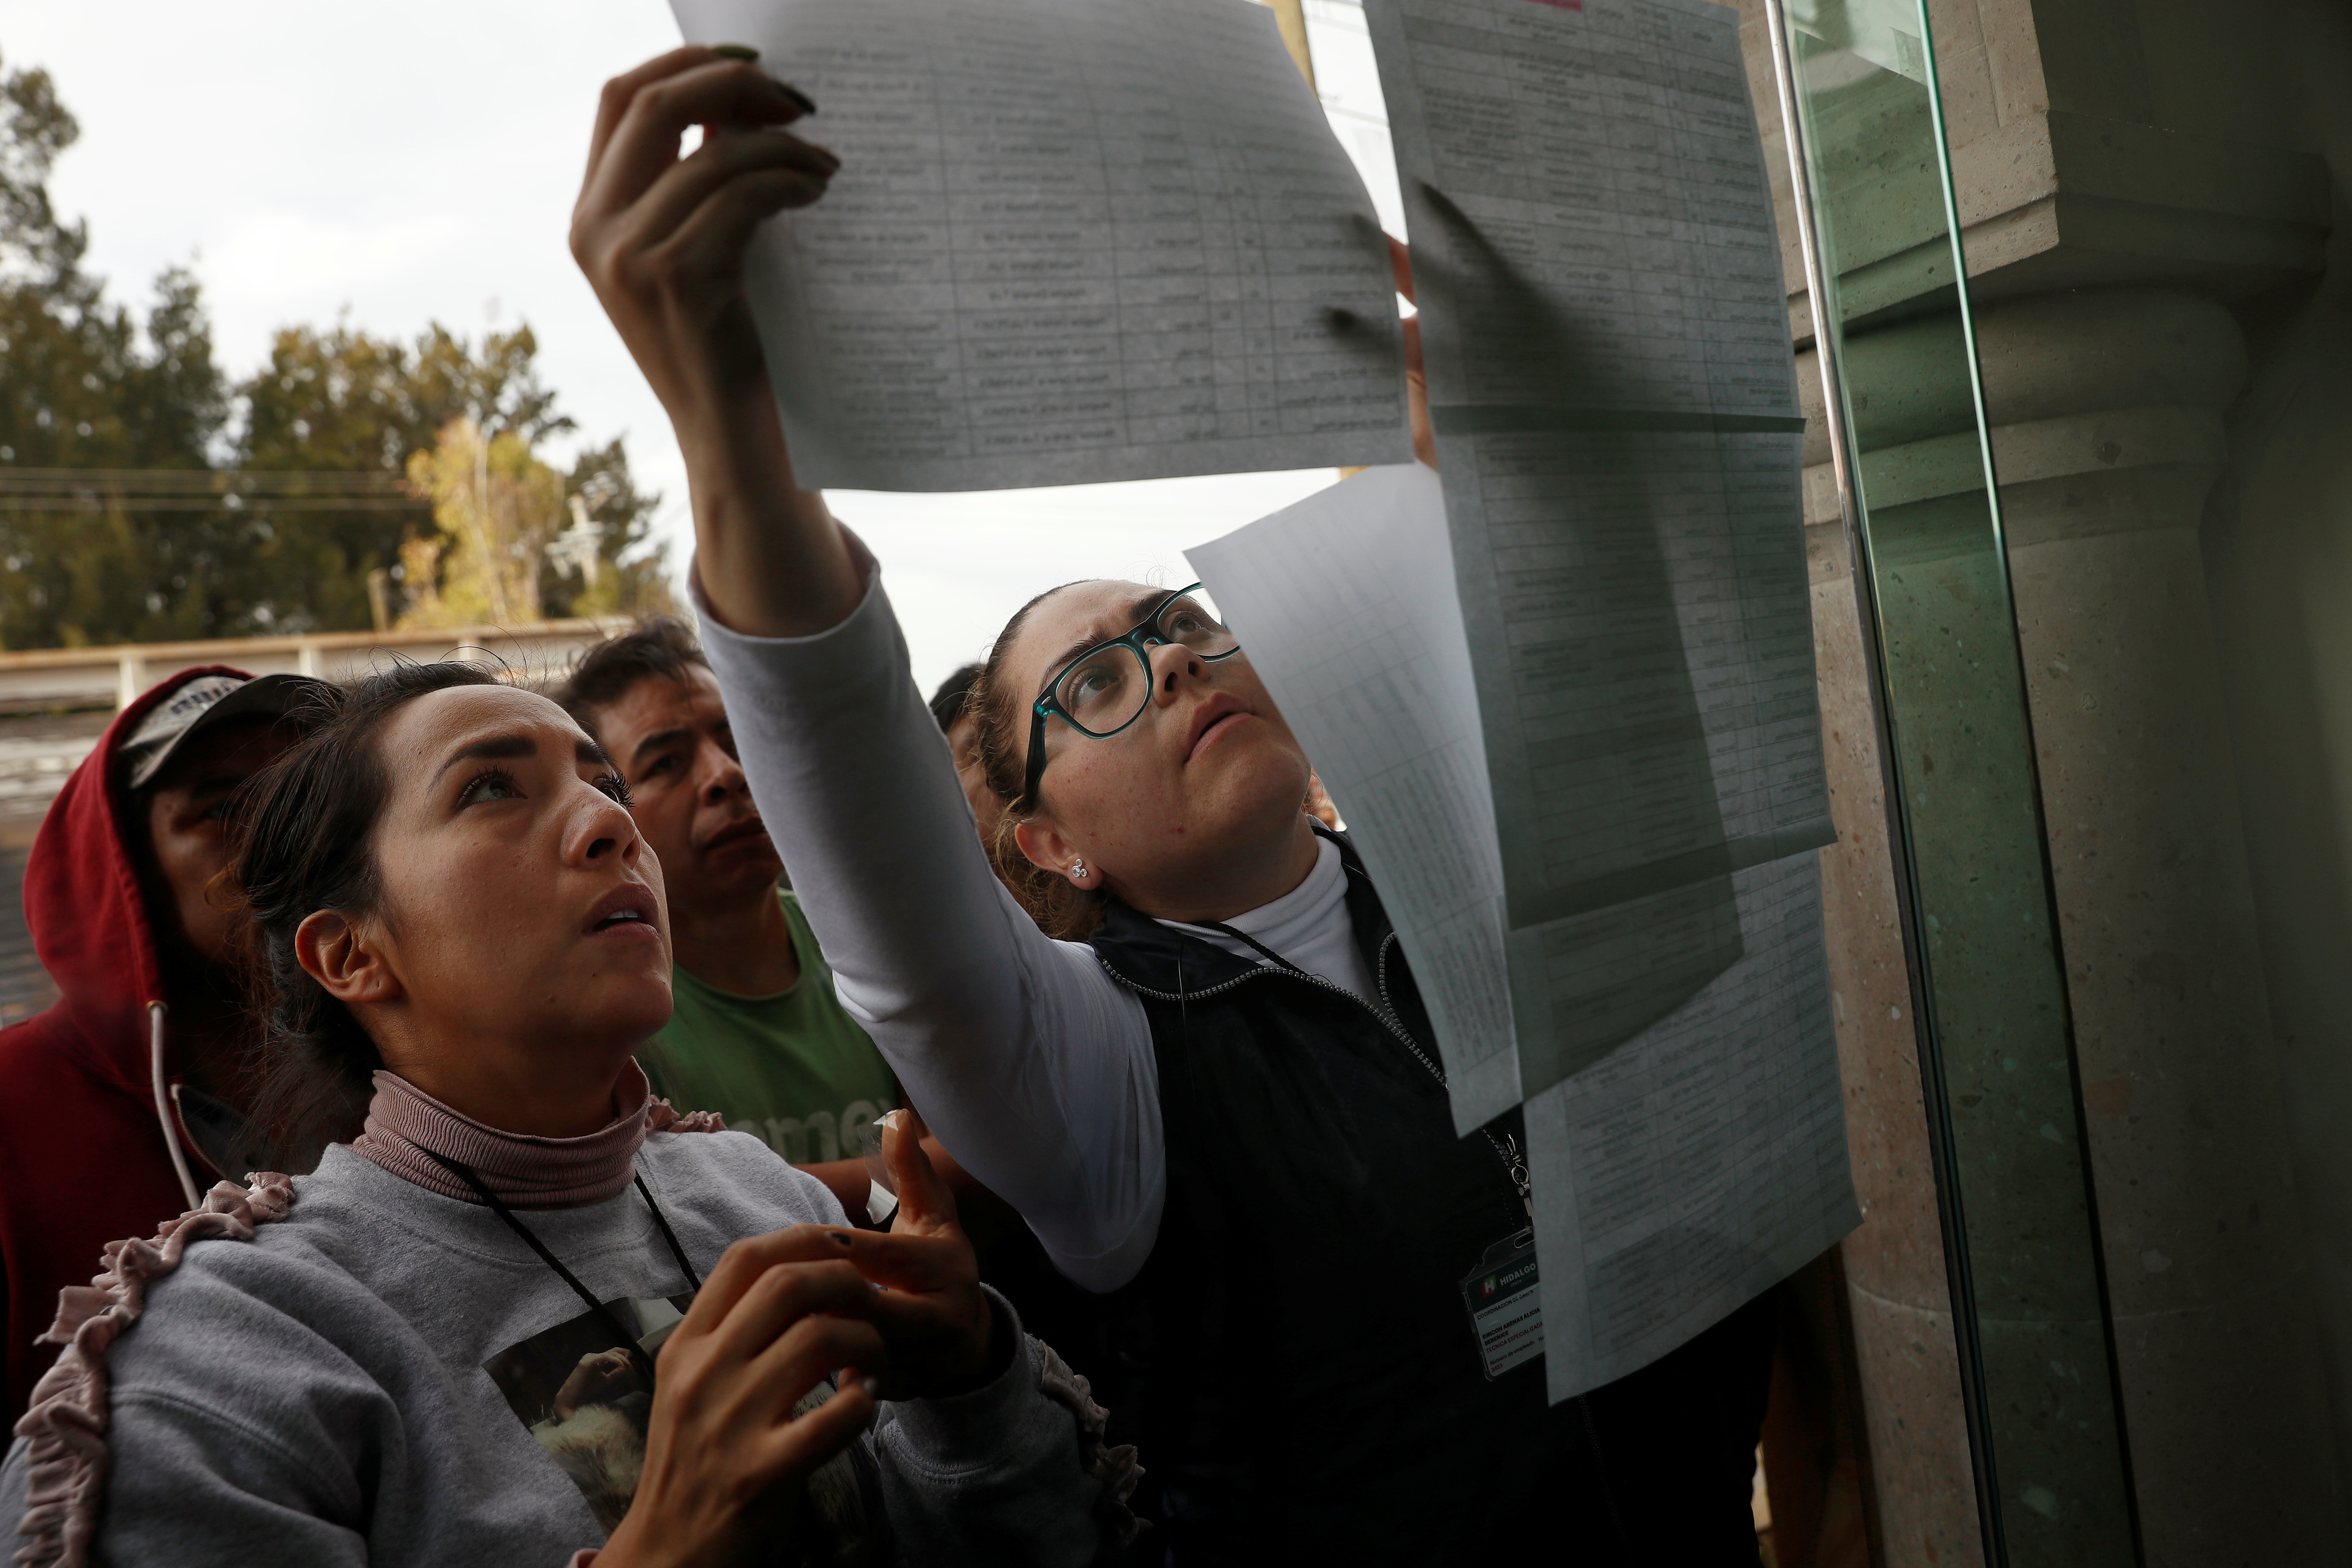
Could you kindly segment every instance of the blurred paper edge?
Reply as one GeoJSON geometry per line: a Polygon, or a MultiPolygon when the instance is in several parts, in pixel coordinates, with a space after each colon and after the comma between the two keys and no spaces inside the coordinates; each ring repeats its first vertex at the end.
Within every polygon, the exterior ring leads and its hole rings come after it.
{"type": "Polygon", "coordinates": [[[1375,883],[1429,1011],[1448,1077],[1456,1131],[1465,1135],[1521,1100],[1501,915],[1501,872],[1477,708],[1437,475],[1417,463],[1373,468],[1187,553],[1188,562],[1211,593],[1331,795],[1375,883]]]}

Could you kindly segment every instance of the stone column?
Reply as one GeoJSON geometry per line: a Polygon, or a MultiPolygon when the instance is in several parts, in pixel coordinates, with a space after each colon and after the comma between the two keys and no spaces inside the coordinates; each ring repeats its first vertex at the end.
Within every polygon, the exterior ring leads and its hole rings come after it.
{"type": "Polygon", "coordinates": [[[2083,289],[1979,307],[1977,323],[2098,1206],[2139,1514],[2149,1563],[2344,1562],[2347,1542],[2269,1018],[2197,523],[2225,460],[2221,414],[2245,375],[2237,323],[2220,305],[2181,289],[2083,289]]]}

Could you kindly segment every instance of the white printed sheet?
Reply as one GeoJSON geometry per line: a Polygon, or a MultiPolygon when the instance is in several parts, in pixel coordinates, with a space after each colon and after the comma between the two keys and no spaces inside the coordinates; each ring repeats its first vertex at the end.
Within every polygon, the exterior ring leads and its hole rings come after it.
{"type": "Polygon", "coordinates": [[[1799,505],[1798,413],[1772,212],[1738,47],[1737,14],[1701,0],[1366,0],[1412,236],[1424,356],[1463,618],[1468,633],[1501,854],[1522,1093],[1531,1097],[1575,1074],[1701,994],[1743,953],[1734,874],[1832,840],[1818,730],[1799,505]]]}
{"type": "Polygon", "coordinates": [[[1503,874],[1469,654],[1436,475],[1416,463],[1374,468],[1187,553],[1342,811],[1392,921],[1435,1028],[1459,1131],[1467,1132],[1522,1100],[1501,910],[1503,874]]]}
{"type": "Polygon", "coordinates": [[[1695,0],[1366,0],[1413,246],[1421,328],[1457,589],[1471,654],[1504,880],[1500,903],[1538,1216],[1549,1388],[1557,1400],[1626,1373],[1677,1346],[1856,1225],[1821,944],[1816,847],[1833,841],[1819,732],[1801,522],[1798,412],[1775,226],[1732,10],[1695,0]]]}
{"type": "Polygon", "coordinates": [[[1399,329],[1386,251],[1370,198],[1282,46],[1270,11],[1235,0],[672,0],[688,41],[746,43],[821,109],[793,128],[844,159],[824,201],[767,225],[754,241],[747,283],[800,483],[814,488],[928,490],[1004,488],[1398,461],[1409,458],[1399,329]]]}
{"type": "Polygon", "coordinates": [[[1847,1164],[1837,1057],[1828,1005],[1815,856],[1803,852],[1723,875],[1734,953],[1677,1005],[1578,1069],[1531,1091],[1521,1084],[1521,1060],[1544,1054],[1554,1012],[1615,977],[1641,977],[1662,921],[1652,896],[1507,934],[1504,861],[1466,630],[1439,478],[1418,464],[1374,468],[1188,553],[1332,793],[1379,887],[1438,1036],[1459,1130],[1467,1132],[1525,1100],[1550,1393],[1563,1399],[1633,1371],[1690,1338],[1859,1224],[1847,1164]]]}

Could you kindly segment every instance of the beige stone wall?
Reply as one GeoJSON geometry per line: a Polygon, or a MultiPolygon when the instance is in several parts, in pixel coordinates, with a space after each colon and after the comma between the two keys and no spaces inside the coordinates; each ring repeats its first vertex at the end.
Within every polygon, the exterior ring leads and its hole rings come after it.
{"type": "MultiPolygon", "coordinates": [[[[2001,493],[2121,1385],[2148,1563],[2340,1562],[2352,1553],[2343,1467],[2352,1447],[2352,6],[2318,0],[1929,0],[2001,493]]],[[[1824,859],[1855,1166],[1869,1219],[1844,1256],[1887,1562],[1971,1561],[1975,1543],[1933,1205],[1892,914],[1859,649],[1828,473],[1808,473],[1823,708],[1843,837],[1824,859]],[[1898,1355],[1900,1322],[1927,1331],[1898,1355]]],[[[1840,259],[1849,297],[1896,321],[1935,258],[1934,214],[1889,212],[1840,259]]],[[[1811,339],[1759,1],[1742,0],[1750,68],[1781,205],[1793,336],[1811,339]]]]}

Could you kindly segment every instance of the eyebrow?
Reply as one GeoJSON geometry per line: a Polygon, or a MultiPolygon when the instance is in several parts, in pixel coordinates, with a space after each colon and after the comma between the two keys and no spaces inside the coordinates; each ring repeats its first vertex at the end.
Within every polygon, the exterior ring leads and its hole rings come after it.
{"type": "MultiPolygon", "coordinates": [[[[1107,642],[1115,640],[1124,633],[1115,633],[1107,637],[1090,634],[1070,644],[1045,666],[1049,679],[1083,654],[1107,642]]],[[[1171,596],[1166,590],[1153,590],[1131,601],[1126,613],[1129,631],[1132,631],[1139,620],[1142,610],[1171,596]]],[[[1041,688],[1039,695],[1042,700],[1045,689],[1041,688]]]]}
{"type": "MultiPolygon", "coordinates": [[[[435,773],[436,780],[460,762],[470,760],[511,760],[536,757],[539,752],[537,740],[526,733],[493,737],[474,742],[453,752],[435,773]]],[[[573,745],[577,762],[614,766],[609,755],[601,745],[583,737],[573,745]]]]}
{"type": "Polygon", "coordinates": [[[639,742],[632,752],[631,763],[633,766],[641,763],[651,752],[677,742],[689,734],[689,726],[674,726],[647,736],[639,742]]]}

